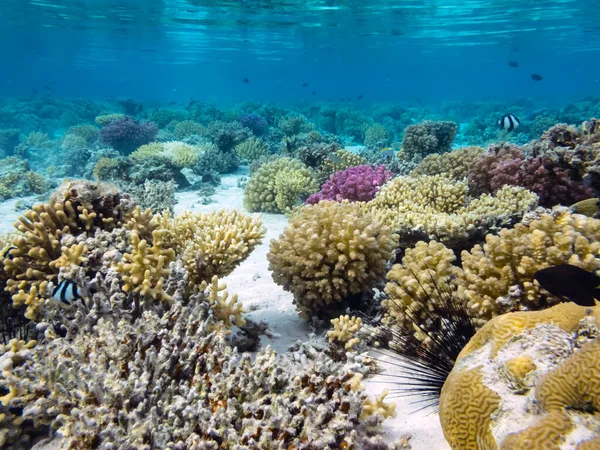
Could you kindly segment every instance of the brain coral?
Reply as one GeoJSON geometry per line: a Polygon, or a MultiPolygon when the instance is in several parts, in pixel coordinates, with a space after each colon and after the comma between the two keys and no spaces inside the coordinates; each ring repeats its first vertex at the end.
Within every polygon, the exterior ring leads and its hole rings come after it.
{"type": "Polygon", "coordinates": [[[476,324],[480,326],[495,315],[517,310],[535,310],[555,303],[559,300],[541,294],[538,286],[533,280],[533,275],[536,271],[553,265],[565,263],[576,265],[591,271],[600,271],[600,220],[572,213],[565,208],[556,208],[549,213],[540,208],[540,210],[525,217],[522,223],[517,224],[513,229],[502,229],[498,235],[488,235],[484,245],[475,245],[471,251],[462,251],[462,269],[458,274],[457,282],[460,295],[468,301],[468,308],[476,324]]]}
{"type": "Polygon", "coordinates": [[[340,201],[344,200],[355,201],[371,201],[380,187],[394,175],[383,165],[374,167],[366,165],[362,165],[337,172],[322,186],[320,191],[310,196],[306,202],[310,204],[315,204],[322,200],[329,200],[340,201]]]}
{"type": "Polygon", "coordinates": [[[279,158],[261,166],[249,179],[244,194],[244,205],[249,211],[254,212],[258,211],[275,213],[286,212],[303,201],[318,188],[314,172],[299,161],[291,158],[279,158]]]}
{"type": "Polygon", "coordinates": [[[370,214],[365,212],[358,204],[324,201],[316,205],[309,205],[302,207],[298,215],[292,218],[288,226],[279,238],[272,241],[268,255],[269,267],[275,282],[294,294],[294,299],[301,316],[305,317],[339,311],[340,304],[351,295],[361,293],[372,287],[374,283],[383,278],[387,261],[391,258],[395,243],[395,235],[370,214]]]}
{"type": "Polygon", "coordinates": [[[440,418],[445,436],[454,450],[475,449],[525,450],[573,448],[582,449],[600,439],[600,433],[595,425],[600,407],[600,345],[597,322],[600,317],[599,307],[585,308],[569,302],[557,305],[545,311],[511,313],[496,317],[479,330],[460,354],[453,370],[445,382],[440,399],[440,418]]]}

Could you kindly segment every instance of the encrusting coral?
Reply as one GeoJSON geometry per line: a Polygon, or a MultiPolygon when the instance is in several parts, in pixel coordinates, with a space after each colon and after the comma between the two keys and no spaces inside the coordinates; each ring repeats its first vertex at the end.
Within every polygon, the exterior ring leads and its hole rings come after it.
{"type": "Polygon", "coordinates": [[[313,171],[297,160],[289,158],[279,158],[273,161],[263,164],[249,179],[244,192],[244,206],[251,212],[261,211],[274,213],[287,212],[305,200],[309,195],[318,190],[318,185],[313,171]]]}
{"type": "Polygon", "coordinates": [[[560,448],[564,442],[578,449],[587,447],[600,438],[596,423],[600,405],[600,348],[598,320],[600,316],[599,307],[585,308],[570,302],[560,304],[543,311],[510,313],[496,317],[479,330],[462,350],[452,371],[443,387],[440,402],[440,418],[445,436],[452,448],[458,450],[484,448],[506,450],[535,450],[541,448],[560,448]]]}
{"type": "Polygon", "coordinates": [[[395,243],[396,236],[374,216],[365,211],[356,203],[323,201],[316,205],[305,205],[290,221],[283,233],[278,239],[272,241],[267,256],[274,281],[294,294],[294,300],[301,316],[305,318],[316,315],[325,315],[339,311],[342,302],[352,295],[362,293],[383,277],[387,261],[391,258],[395,243]]]}

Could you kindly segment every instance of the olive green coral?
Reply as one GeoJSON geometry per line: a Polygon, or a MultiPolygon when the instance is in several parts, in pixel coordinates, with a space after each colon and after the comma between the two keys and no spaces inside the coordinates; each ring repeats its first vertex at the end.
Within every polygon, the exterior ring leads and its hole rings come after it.
{"type": "Polygon", "coordinates": [[[312,315],[322,314],[326,315],[339,309],[340,303],[351,295],[361,293],[372,287],[374,283],[383,278],[387,261],[391,258],[396,236],[374,216],[364,211],[356,204],[323,201],[316,205],[306,205],[290,221],[288,226],[280,237],[272,242],[267,256],[274,281],[293,293],[299,314],[306,318],[312,315]]]}
{"type": "Polygon", "coordinates": [[[289,158],[279,158],[261,166],[249,179],[244,192],[244,206],[251,212],[261,211],[274,213],[287,212],[302,202],[319,188],[313,171],[297,160],[289,158]]]}
{"type": "Polygon", "coordinates": [[[235,151],[238,157],[243,161],[245,161],[249,164],[262,157],[270,154],[270,152],[266,145],[258,138],[254,138],[243,141],[235,147],[235,151]]]}

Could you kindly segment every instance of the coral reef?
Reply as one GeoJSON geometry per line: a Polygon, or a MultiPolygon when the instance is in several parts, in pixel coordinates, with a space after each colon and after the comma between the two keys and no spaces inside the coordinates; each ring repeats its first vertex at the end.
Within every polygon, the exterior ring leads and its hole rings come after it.
{"type": "Polygon", "coordinates": [[[260,139],[254,138],[253,139],[249,139],[239,144],[235,148],[235,152],[240,159],[240,160],[245,161],[249,164],[258,159],[262,157],[270,154],[269,150],[263,143],[260,139]]]}
{"type": "Polygon", "coordinates": [[[207,131],[206,127],[196,122],[189,120],[184,120],[176,124],[173,131],[174,135],[177,140],[182,140],[191,136],[196,135],[204,135],[207,131]]]}
{"type": "Polygon", "coordinates": [[[367,164],[365,158],[357,154],[344,150],[338,150],[333,153],[330,153],[327,158],[323,158],[317,169],[317,178],[321,184],[327,180],[330,176],[339,171],[347,169],[350,167],[367,164]]]}
{"type": "Polygon", "coordinates": [[[0,160],[0,200],[34,194],[42,194],[47,192],[51,186],[50,182],[41,174],[30,170],[28,161],[14,156],[10,156],[0,160]]]}
{"type": "Polygon", "coordinates": [[[112,120],[101,129],[99,133],[99,137],[101,142],[110,146],[123,154],[129,154],[139,147],[152,141],[156,135],[158,129],[155,123],[151,122],[140,122],[133,118],[129,117],[125,117],[120,119],[112,120]]]}
{"type": "Polygon", "coordinates": [[[483,147],[472,146],[462,148],[441,154],[431,154],[426,156],[410,174],[414,176],[417,175],[441,175],[456,180],[462,180],[468,175],[470,165],[481,156],[484,151],[483,147]]]}
{"type": "Polygon", "coordinates": [[[559,444],[568,441],[579,448],[586,448],[583,443],[600,437],[593,418],[599,409],[600,387],[598,329],[597,322],[600,317],[598,307],[586,308],[570,303],[562,303],[544,311],[510,313],[492,319],[474,336],[461,353],[454,368],[443,387],[440,402],[440,418],[445,436],[453,449],[478,448],[483,444],[487,448],[505,450],[549,448],[559,448],[559,444]]]}
{"type": "Polygon", "coordinates": [[[297,160],[288,158],[279,158],[273,161],[263,164],[249,179],[244,192],[244,206],[251,212],[261,211],[274,213],[287,212],[305,200],[309,195],[319,189],[313,171],[297,160]]]}
{"type": "Polygon", "coordinates": [[[358,204],[323,201],[316,205],[308,205],[301,208],[298,214],[291,219],[288,226],[278,239],[271,241],[270,249],[267,256],[274,281],[293,293],[297,308],[301,316],[305,318],[317,315],[327,315],[339,311],[343,302],[353,295],[362,293],[372,287],[374,283],[383,278],[386,263],[391,258],[396,236],[374,216],[365,212],[358,204]]]}
{"type": "Polygon", "coordinates": [[[263,135],[268,129],[268,124],[266,120],[262,117],[256,114],[250,113],[243,113],[237,119],[243,127],[250,129],[254,135],[259,136],[263,135]]]}
{"type": "Polygon", "coordinates": [[[224,152],[229,152],[239,144],[252,136],[252,132],[236,121],[231,122],[213,121],[208,124],[207,129],[207,135],[210,139],[217,147],[220,150],[224,152]]]}
{"type": "Polygon", "coordinates": [[[373,199],[379,187],[389,180],[393,175],[384,165],[373,167],[366,165],[361,165],[337,172],[331,176],[329,180],[323,184],[320,191],[310,196],[305,203],[315,204],[322,200],[329,200],[340,201],[344,200],[366,202],[373,199]]]}
{"type": "Polygon", "coordinates": [[[376,123],[366,128],[364,135],[364,143],[366,146],[382,148],[387,146],[391,141],[393,134],[388,130],[381,124],[376,123]]]}
{"type": "Polygon", "coordinates": [[[358,317],[351,317],[347,315],[332,319],[330,322],[333,326],[333,330],[327,332],[329,342],[336,342],[344,345],[345,350],[352,350],[358,343],[360,339],[356,335],[362,325],[362,320],[358,317]]]}
{"type": "Polygon", "coordinates": [[[425,121],[421,123],[408,126],[405,131],[402,146],[403,153],[408,160],[415,155],[424,156],[434,153],[443,153],[451,150],[451,146],[457,131],[457,126],[454,122],[442,121],[425,121]]]}
{"type": "Polygon", "coordinates": [[[20,141],[20,133],[19,129],[0,129],[0,158],[5,156],[9,156],[13,155],[15,148],[19,145],[20,141]]]}

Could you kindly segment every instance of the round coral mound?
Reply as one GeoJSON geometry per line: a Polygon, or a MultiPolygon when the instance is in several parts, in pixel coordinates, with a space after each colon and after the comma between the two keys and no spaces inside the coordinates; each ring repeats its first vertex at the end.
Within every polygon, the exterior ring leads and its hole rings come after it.
{"type": "Polygon", "coordinates": [[[316,205],[309,205],[302,208],[299,214],[292,219],[282,235],[277,239],[272,241],[268,255],[269,267],[275,282],[294,294],[296,306],[302,317],[331,314],[339,311],[341,303],[351,295],[364,292],[371,288],[376,281],[384,279],[386,262],[391,258],[397,236],[386,226],[382,225],[373,215],[367,212],[357,204],[323,201],[316,205]]]}
{"type": "Polygon", "coordinates": [[[335,174],[330,176],[329,180],[323,184],[320,191],[312,195],[307,199],[306,203],[313,204],[319,203],[322,200],[332,200],[337,201],[348,200],[352,202],[357,201],[369,201],[373,199],[379,187],[393,177],[393,173],[386,169],[385,165],[381,165],[373,167],[368,165],[361,165],[336,172],[335,174]]]}

